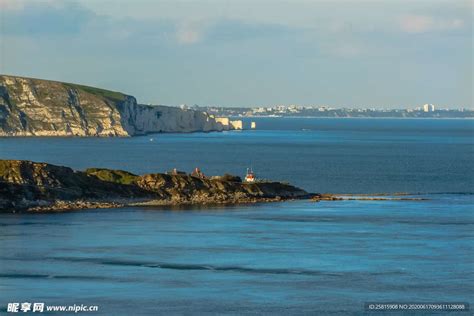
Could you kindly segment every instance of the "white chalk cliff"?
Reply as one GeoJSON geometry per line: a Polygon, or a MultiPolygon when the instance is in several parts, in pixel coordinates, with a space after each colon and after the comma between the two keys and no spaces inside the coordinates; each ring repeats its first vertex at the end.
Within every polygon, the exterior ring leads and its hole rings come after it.
{"type": "Polygon", "coordinates": [[[204,112],[165,106],[155,106],[138,104],[134,97],[117,92],[74,84],[13,76],[0,75],[0,136],[129,136],[160,132],[179,132],[218,131],[236,129],[241,129],[241,123],[233,121],[217,119],[204,112]]]}

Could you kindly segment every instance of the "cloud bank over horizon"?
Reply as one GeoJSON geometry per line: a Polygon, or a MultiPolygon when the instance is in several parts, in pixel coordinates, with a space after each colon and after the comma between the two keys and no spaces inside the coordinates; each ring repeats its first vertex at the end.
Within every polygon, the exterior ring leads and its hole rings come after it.
{"type": "Polygon", "coordinates": [[[10,74],[86,84],[125,92],[136,96],[140,102],[171,105],[188,104],[231,106],[248,106],[278,104],[326,104],[334,106],[405,108],[431,103],[446,107],[473,107],[472,83],[473,63],[472,13],[473,1],[409,0],[360,1],[352,0],[283,2],[264,0],[218,1],[214,0],[174,1],[127,0],[79,1],[39,0],[0,0],[0,72],[10,74]]]}

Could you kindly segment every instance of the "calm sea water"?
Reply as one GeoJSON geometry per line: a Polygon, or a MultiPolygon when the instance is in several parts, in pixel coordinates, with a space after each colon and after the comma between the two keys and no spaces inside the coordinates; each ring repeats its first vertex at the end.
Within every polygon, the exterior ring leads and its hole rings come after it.
{"type": "Polygon", "coordinates": [[[305,201],[221,207],[169,208],[132,208],[35,215],[0,214],[0,311],[5,310],[7,302],[42,302],[59,305],[79,304],[99,305],[100,313],[110,315],[193,314],[364,314],[363,303],[369,301],[457,301],[474,303],[474,182],[474,120],[314,119],[285,119],[257,118],[258,130],[242,132],[150,135],[145,137],[97,139],[37,138],[0,139],[0,158],[25,159],[55,163],[81,169],[93,166],[120,168],[140,173],[161,171],[175,167],[186,171],[198,166],[208,174],[235,173],[241,175],[250,164],[260,177],[285,180],[315,192],[358,193],[393,192],[419,193],[427,201],[340,201],[316,203],[305,201]]]}
{"type": "Polygon", "coordinates": [[[125,138],[0,138],[0,157],[6,159],[23,159],[48,162],[80,169],[91,167],[119,168],[138,173],[162,172],[175,167],[190,172],[197,166],[210,175],[228,172],[243,176],[247,167],[252,166],[259,177],[287,181],[313,192],[350,193],[404,192],[441,193],[474,193],[474,120],[384,119],[305,119],[259,118],[257,122],[258,130],[238,132],[152,135],[143,137],[125,138]]]}

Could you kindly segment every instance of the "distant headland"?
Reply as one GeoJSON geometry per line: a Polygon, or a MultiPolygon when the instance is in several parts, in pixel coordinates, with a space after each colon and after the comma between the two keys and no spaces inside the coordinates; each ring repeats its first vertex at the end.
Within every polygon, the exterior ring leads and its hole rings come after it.
{"type": "Polygon", "coordinates": [[[135,97],[118,92],[69,83],[5,75],[0,75],[0,136],[96,136],[100,137],[115,136],[130,136],[164,132],[197,132],[220,131],[242,129],[242,121],[211,115],[203,111],[158,105],[148,105],[138,104],[135,97]]]}

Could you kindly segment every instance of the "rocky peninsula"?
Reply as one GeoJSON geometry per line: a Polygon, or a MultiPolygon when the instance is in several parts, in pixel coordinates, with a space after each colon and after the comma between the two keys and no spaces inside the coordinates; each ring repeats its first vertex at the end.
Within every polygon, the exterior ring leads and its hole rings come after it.
{"type": "Polygon", "coordinates": [[[123,93],[76,84],[6,75],[0,75],[0,136],[97,136],[101,137],[116,136],[130,136],[164,132],[176,132],[219,131],[237,129],[242,129],[242,121],[232,121],[225,117],[215,117],[205,112],[160,105],[148,105],[138,104],[136,98],[123,93]]]}
{"type": "Polygon", "coordinates": [[[19,160],[0,160],[0,212],[26,212],[61,211],[90,208],[105,208],[146,205],[217,204],[249,203],[279,201],[284,200],[310,198],[315,196],[299,188],[279,182],[262,182],[246,183],[236,176],[228,175],[209,177],[176,172],[136,175],[126,171],[95,168],[79,171],[66,167],[43,163],[19,160]]]}

